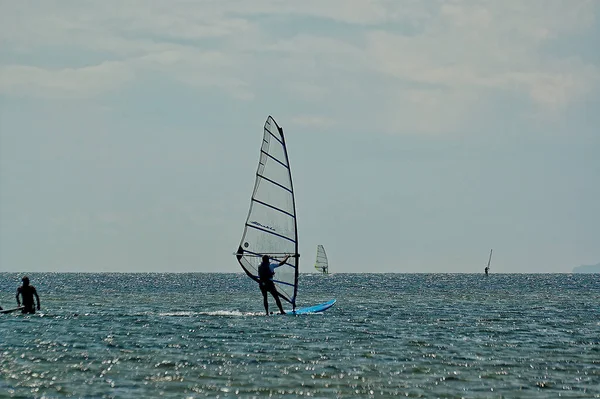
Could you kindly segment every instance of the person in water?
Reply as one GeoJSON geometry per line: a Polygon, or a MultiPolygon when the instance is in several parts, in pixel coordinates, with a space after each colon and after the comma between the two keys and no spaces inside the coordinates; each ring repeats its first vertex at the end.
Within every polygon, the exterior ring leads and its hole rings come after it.
{"type": "Polygon", "coordinates": [[[484,270],[485,271],[485,275],[487,276],[489,271],[489,266],[486,266],[484,270]]]}
{"type": "Polygon", "coordinates": [[[16,298],[18,307],[22,306],[21,305],[21,301],[18,296],[21,296],[23,307],[22,313],[27,313],[31,314],[35,313],[34,302],[34,296],[37,302],[37,310],[40,310],[40,300],[37,292],[34,286],[30,285],[29,277],[25,276],[22,279],[23,285],[17,288],[16,298]]]}
{"type": "Polygon", "coordinates": [[[258,266],[259,284],[263,297],[264,307],[267,315],[269,315],[267,293],[271,293],[275,300],[281,314],[285,314],[277,290],[273,281],[273,277],[275,273],[275,268],[283,266],[291,255],[287,255],[280,263],[270,263],[270,259],[268,255],[263,255],[261,264],[258,266]]]}

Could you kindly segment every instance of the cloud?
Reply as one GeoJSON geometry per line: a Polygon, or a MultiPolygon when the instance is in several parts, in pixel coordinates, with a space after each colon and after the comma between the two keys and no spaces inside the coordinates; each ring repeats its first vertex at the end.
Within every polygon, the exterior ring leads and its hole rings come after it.
{"type": "Polygon", "coordinates": [[[134,78],[134,72],[123,62],[104,62],[100,64],[83,68],[45,69],[31,66],[13,65],[0,67],[0,92],[16,96],[31,96],[43,98],[76,98],[92,96],[115,90],[134,78]]]}
{"type": "Polygon", "coordinates": [[[398,132],[435,134],[448,131],[459,132],[466,116],[475,114],[478,96],[476,90],[431,88],[429,89],[411,89],[396,93],[396,95],[391,97],[386,107],[382,108],[381,118],[387,122],[381,129],[388,134],[397,134],[398,132]]]}
{"type": "Polygon", "coordinates": [[[0,43],[5,50],[4,61],[0,61],[0,92],[11,95],[51,98],[88,98],[127,88],[127,84],[150,72],[193,88],[216,88],[238,100],[246,101],[288,97],[307,106],[320,108],[318,115],[328,115],[329,123],[372,129],[357,112],[378,115],[382,129],[399,132],[408,130],[432,132],[468,123],[472,106],[506,93],[528,100],[534,108],[555,112],[597,91],[600,74],[598,65],[582,61],[576,53],[565,56],[553,51],[551,45],[555,39],[587,34],[595,24],[598,5],[595,1],[505,1],[501,2],[348,0],[289,2],[262,0],[250,3],[243,1],[213,1],[191,2],[182,0],[167,3],[127,2],[81,2],[41,3],[34,7],[24,2],[5,3],[0,21],[0,43]],[[49,59],[38,54],[52,53],[54,62],[64,58],[63,67],[47,65],[49,59]],[[397,109],[411,110],[409,115],[397,109]]]}
{"type": "Polygon", "coordinates": [[[112,91],[123,90],[126,84],[133,81],[144,72],[161,73],[187,85],[199,87],[216,87],[228,92],[235,98],[246,100],[254,98],[248,88],[248,84],[241,79],[235,77],[233,73],[227,74],[222,72],[235,66],[230,58],[218,51],[196,51],[180,46],[173,46],[164,49],[164,51],[151,52],[141,56],[126,58],[119,61],[106,61],[96,65],[73,68],[43,68],[35,66],[17,65],[0,66],[0,92],[19,97],[25,96],[62,99],[77,98],[92,98],[112,91]]]}
{"type": "MultiPolygon", "coordinates": [[[[405,82],[411,81],[441,87],[446,87],[452,90],[497,89],[529,93],[530,99],[539,105],[565,105],[579,98],[597,85],[600,72],[598,67],[584,63],[578,59],[563,60],[555,61],[549,65],[534,55],[525,55],[515,58],[513,50],[508,46],[504,49],[490,49],[484,43],[473,45],[469,52],[478,55],[476,59],[470,60],[466,57],[441,55],[434,50],[438,43],[436,37],[424,38],[417,40],[381,32],[373,32],[369,38],[369,51],[372,56],[374,68],[383,73],[405,82]],[[498,53],[504,53],[506,58],[511,58],[513,62],[493,62],[502,56],[498,53]]],[[[449,48],[459,47],[461,43],[457,42],[449,48]]]]}
{"type": "MultiPolygon", "coordinates": [[[[543,46],[557,36],[578,33],[590,26],[596,7],[590,2],[582,2],[575,6],[569,2],[538,2],[518,3],[511,2],[481,3],[455,2],[441,5],[438,14],[432,14],[425,31],[417,36],[409,36],[383,30],[369,31],[366,52],[375,71],[393,78],[398,88],[414,83],[422,84],[422,89],[404,91],[405,95],[392,95],[390,108],[410,107],[414,109],[413,124],[432,131],[431,121],[420,123],[428,115],[435,115],[441,127],[459,124],[471,117],[473,107],[484,101],[490,101],[494,94],[511,93],[517,96],[526,96],[537,110],[544,107],[552,113],[581,99],[598,88],[600,69],[597,65],[586,63],[576,57],[564,58],[547,52],[543,46]],[[452,99],[464,102],[459,105],[452,99]]],[[[396,111],[387,119],[394,119],[396,111]]]]}
{"type": "Polygon", "coordinates": [[[299,115],[291,118],[291,123],[297,126],[309,127],[318,128],[328,128],[334,126],[337,122],[332,118],[323,116],[311,115],[299,115]]]}

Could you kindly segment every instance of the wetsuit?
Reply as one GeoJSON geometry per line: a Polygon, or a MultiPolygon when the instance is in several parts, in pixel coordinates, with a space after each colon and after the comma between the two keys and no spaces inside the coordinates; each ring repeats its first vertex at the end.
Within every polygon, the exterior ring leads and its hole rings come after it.
{"type": "Polygon", "coordinates": [[[276,265],[268,263],[262,262],[258,269],[260,289],[266,297],[266,292],[270,292],[274,297],[277,297],[277,293],[276,288],[272,279],[274,275],[274,269],[276,265]]]}
{"type": "Polygon", "coordinates": [[[31,314],[35,313],[34,295],[36,297],[38,309],[39,309],[39,298],[36,290],[34,286],[30,285],[21,285],[17,290],[17,302],[19,295],[21,295],[23,308],[22,313],[29,313],[31,314]]]}
{"type": "Polygon", "coordinates": [[[278,293],[274,283],[272,279],[274,275],[274,269],[280,265],[276,264],[271,264],[267,262],[263,262],[258,266],[259,284],[262,293],[265,310],[268,315],[268,301],[267,292],[271,293],[274,298],[279,309],[281,313],[284,313],[278,293]]]}

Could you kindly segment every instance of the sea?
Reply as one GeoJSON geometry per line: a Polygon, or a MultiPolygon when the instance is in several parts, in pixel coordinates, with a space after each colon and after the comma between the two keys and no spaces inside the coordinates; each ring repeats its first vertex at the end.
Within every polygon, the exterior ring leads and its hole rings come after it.
{"type": "MultiPolygon", "coordinates": [[[[415,398],[600,398],[600,274],[417,274],[300,274],[297,306],[309,306],[337,298],[337,304],[322,314],[296,316],[265,315],[259,286],[242,273],[145,274],[107,273],[30,273],[31,284],[38,288],[42,310],[31,316],[15,313],[0,315],[0,398],[375,398],[402,397],[415,398]]],[[[16,306],[14,296],[21,274],[0,272],[0,305],[6,309],[16,306]]]]}

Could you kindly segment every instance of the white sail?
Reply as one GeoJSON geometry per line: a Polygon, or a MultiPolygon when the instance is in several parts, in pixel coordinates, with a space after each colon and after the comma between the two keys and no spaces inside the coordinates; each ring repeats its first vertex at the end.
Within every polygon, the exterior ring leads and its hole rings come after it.
{"type": "Polygon", "coordinates": [[[268,255],[273,259],[281,260],[287,255],[291,255],[286,264],[276,269],[273,280],[281,297],[295,307],[298,282],[298,239],[296,217],[295,200],[289,161],[283,131],[270,115],[264,126],[264,131],[254,189],[252,194],[249,212],[246,220],[242,237],[236,256],[241,266],[248,276],[258,281],[258,274],[257,269],[261,262],[262,255],[268,255]]]}
{"type": "Polygon", "coordinates": [[[328,262],[326,253],[324,248],[323,245],[318,245],[317,248],[317,252],[315,264],[315,268],[321,272],[325,274],[328,274],[328,262]]]}

